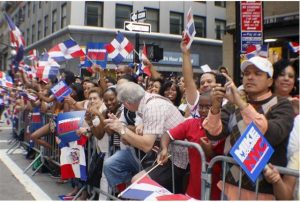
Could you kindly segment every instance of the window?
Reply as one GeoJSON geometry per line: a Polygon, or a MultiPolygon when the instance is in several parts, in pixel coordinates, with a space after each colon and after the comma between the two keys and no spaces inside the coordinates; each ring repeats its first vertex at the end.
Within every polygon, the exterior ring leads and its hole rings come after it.
{"type": "Polygon", "coordinates": [[[39,1],[39,8],[41,8],[42,1],[39,1]]]}
{"type": "Polygon", "coordinates": [[[194,15],[194,20],[196,32],[196,37],[206,37],[206,19],[205,17],[197,16],[194,15]]]}
{"type": "Polygon", "coordinates": [[[226,21],[222,20],[217,20],[216,18],[215,22],[216,28],[215,27],[216,35],[216,39],[221,39],[219,40],[223,39],[223,37],[225,33],[226,25],[226,21]]]}
{"type": "Polygon", "coordinates": [[[33,12],[32,10],[33,14],[35,13],[36,3],[37,2],[32,2],[33,6],[33,12]]]}
{"type": "Polygon", "coordinates": [[[28,2],[27,11],[27,15],[29,18],[31,10],[31,8],[30,10],[31,4],[32,3],[28,2]]]}
{"type": "Polygon", "coordinates": [[[34,43],[35,41],[35,25],[32,25],[32,36],[31,34],[32,37],[31,42],[34,43]]]}
{"type": "Polygon", "coordinates": [[[99,2],[86,2],[85,13],[85,25],[90,26],[97,26],[102,27],[103,25],[103,3],[99,2]]]}
{"type": "Polygon", "coordinates": [[[193,1],[197,3],[202,3],[206,4],[206,1],[193,1]]]}
{"type": "Polygon", "coordinates": [[[39,20],[38,23],[37,38],[38,36],[37,40],[40,40],[42,35],[40,34],[42,34],[41,29],[42,29],[41,26],[41,20],[39,20]]]}
{"type": "Polygon", "coordinates": [[[27,35],[26,40],[26,44],[28,45],[30,41],[30,31],[29,27],[26,31],[27,35]]]}
{"type": "Polygon", "coordinates": [[[48,29],[49,19],[47,14],[44,18],[44,37],[47,36],[48,32],[48,29]]]}
{"type": "Polygon", "coordinates": [[[57,13],[56,9],[52,11],[52,32],[53,34],[56,30],[57,32],[57,20],[56,22],[57,18],[57,13]]]}
{"type": "Polygon", "coordinates": [[[67,5],[65,2],[61,7],[61,28],[62,28],[67,26],[67,5]]]}
{"type": "Polygon", "coordinates": [[[146,9],[146,17],[147,17],[145,21],[145,23],[147,23],[151,24],[151,32],[159,32],[159,10],[157,9],[144,8],[146,9]]]}
{"type": "Polygon", "coordinates": [[[118,5],[117,3],[116,8],[116,18],[115,27],[118,28],[123,28],[124,26],[124,21],[130,20],[130,15],[132,12],[132,6],[124,5],[118,5]]]}
{"type": "Polygon", "coordinates": [[[217,6],[225,8],[226,6],[226,2],[224,1],[215,1],[215,6],[217,6]]]}
{"type": "Polygon", "coordinates": [[[183,30],[183,15],[182,13],[170,12],[170,34],[177,34],[181,35],[181,34],[183,30]]]}

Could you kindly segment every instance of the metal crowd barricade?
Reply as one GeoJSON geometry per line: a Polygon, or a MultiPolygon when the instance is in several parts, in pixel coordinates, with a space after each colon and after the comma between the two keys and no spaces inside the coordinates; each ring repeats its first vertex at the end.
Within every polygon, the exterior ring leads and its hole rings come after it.
{"type": "MultiPolygon", "coordinates": [[[[186,147],[192,147],[196,149],[199,153],[201,160],[201,182],[201,200],[205,200],[205,185],[208,178],[207,179],[206,164],[206,159],[205,154],[202,148],[199,144],[191,142],[178,140],[176,140],[171,142],[172,149],[171,152],[173,149],[173,145],[180,145],[186,147]]],[[[175,188],[174,171],[174,164],[172,163],[172,172],[173,192],[175,192],[175,188]]],[[[173,163],[173,154],[172,156],[172,161],[173,163]]]]}
{"type": "MultiPolygon", "coordinates": [[[[223,163],[222,168],[222,182],[223,180],[222,187],[221,200],[224,200],[225,180],[227,172],[227,168],[228,164],[233,164],[239,167],[239,180],[238,193],[239,199],[241,198],[241,194],[242,176],[242,169],[232,157],[224,156],[219,155],[213,158],[210,162],[207,169],[207,180],[205,186],[206,191],[205,192],[205,200],[210,200],[211,188],[212,183],[211,177],[212,179],[212,169],[214,165],[218,162],[222,162],[223,163]]],[[[299,171],[291,169],[285,167],[275,166],[278,170],[280,174],[287,175],[296,176],[294,177],[299,178],[299,171]]],[[[256,200],[258,200],[259,191],[258,193],[259,183],[261,179],[260,177],[256,180],[255,184],[256,184],[255,190],[256,200]]]]}

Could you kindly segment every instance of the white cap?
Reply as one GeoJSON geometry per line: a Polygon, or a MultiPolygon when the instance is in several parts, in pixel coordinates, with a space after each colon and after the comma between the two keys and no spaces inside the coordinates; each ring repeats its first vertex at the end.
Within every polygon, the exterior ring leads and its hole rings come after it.
{"type": "Polygon", "coordinates": [[[255,56],[251,58],[242,62],[241,67],[241,71],[244,72],[244,71],[249,65],[253,65],[255,66],[262,71],[267,73],[271,78],[273,75],[274,70],[272,65],[270,61],[267,59],[259,56],[255,56]]]}

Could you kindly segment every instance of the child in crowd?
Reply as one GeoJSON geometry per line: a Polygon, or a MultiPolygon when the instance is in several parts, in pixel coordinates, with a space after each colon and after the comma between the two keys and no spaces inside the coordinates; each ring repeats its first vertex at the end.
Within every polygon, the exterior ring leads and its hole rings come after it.
{"type": "MultiPolygon", "coordinates": [[[[207,115],[211,106],[210,92],[206,92],[200,96],[199,103],[199,113],[201,118],[192,118],[188,119],[174,128],[170,130],[162,136],[161,141],[161,148],[162,150],[158,156],[158,162],[162,164],[168,161],[168,146],[171,140],[187,140],[190,142],[199,143],[203,149],[205,153],[207,161],[208,161],[217,154],[222,154],[224,142],[213,142],[209,141],[202,126],[202,122],[207,115]]],[[[194,148],[189,148],[189,152],[190,172],[189,181],[186,193],[187,195],[196,199],[201,199],[201,168],[202,162],[199,152],[194,148]]],[[[211,200],[218,200],[220,197],[220,192],[216,186],[216,184],[219,179],[220,172],[221,168],[217,166],[214,167],[213,173],[212,189],[212,193],[211,200]]]]}

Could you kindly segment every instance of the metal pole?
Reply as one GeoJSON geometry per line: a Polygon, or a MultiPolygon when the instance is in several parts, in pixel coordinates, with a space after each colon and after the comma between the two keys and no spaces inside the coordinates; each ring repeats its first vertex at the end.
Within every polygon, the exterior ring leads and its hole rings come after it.
{"type": "MultiPolygon", "coordinates": [[[[139,33],[136,33],[135,36],[135,49],[139,54],[139,45],[140,47],[139,40],[139,35],[140,37],[139,33]]],[[[140,62],[139,57],[139,55],[134,53],[133,62],[134,63],[139,63],[140,62]]]]}
{"type": "Polygon", "coordinates": [[[240,61],[240,56],[241,38],[241,34],[240,17],[240,2],[236,1],[238,2],[235,2],[236,20],[235,36],[234,51],[234,81],[237,86],[238,86],[241,84],[241,80],[240,61]]]}

